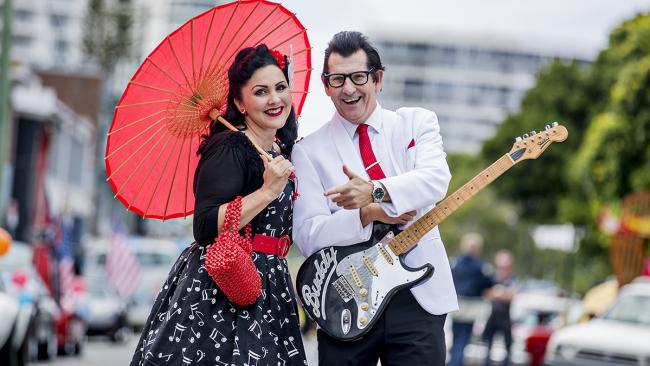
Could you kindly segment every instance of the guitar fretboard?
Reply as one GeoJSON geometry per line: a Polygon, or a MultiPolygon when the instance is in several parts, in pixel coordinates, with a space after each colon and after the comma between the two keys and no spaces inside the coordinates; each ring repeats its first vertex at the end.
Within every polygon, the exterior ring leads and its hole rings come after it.
{"type": "Polygon", "coordinates": [[[442,201],[438,203],[435,207],[394,238],[388,245],[397,256],[407,252],[429,231],[444,220],[460,207],[468,200],[488,185],[515,164],[507,153],[442,201]]]}

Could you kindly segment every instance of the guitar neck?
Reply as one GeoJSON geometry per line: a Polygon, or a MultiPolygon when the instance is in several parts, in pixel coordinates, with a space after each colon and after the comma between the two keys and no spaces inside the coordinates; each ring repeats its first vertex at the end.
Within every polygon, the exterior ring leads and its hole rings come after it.
{"type": "Polygon", "coordinates": [[[435,207],[394,238],[389,244],[390,248],[397,256],[407,252],[416,245],[419,240],[428,232],[448,217],[472,197],[487,186],[498,177],[514,165],[515,163],[509,154],[505,154],[491,165],[442,201],[438,203],[435,207]]]}

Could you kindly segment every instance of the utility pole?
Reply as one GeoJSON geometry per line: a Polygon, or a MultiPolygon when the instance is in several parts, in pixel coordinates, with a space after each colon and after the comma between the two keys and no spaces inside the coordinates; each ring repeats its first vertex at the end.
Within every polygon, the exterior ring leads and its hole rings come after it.
{"type": "Polygon", "coordinates": [[[10,58],[12,37],[12,19],[13,11],[12,0],[4,0],[3,15],[2,41],[0,59],[0,223],[4,223],[8,194],[5,194],[5,190],[8,190],[8,183],[5,187],[5,167],[11,141],[11,136],[12,124],[10,120],[11,116],[9,112],[10,86],[11,81],[10,74],[10,58]]]}

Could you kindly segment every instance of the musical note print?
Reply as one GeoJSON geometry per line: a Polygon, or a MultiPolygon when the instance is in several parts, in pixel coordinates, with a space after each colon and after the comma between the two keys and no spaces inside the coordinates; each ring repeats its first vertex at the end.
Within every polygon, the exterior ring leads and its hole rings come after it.
{"type": "Polygon", "coordinates": [[[194,280],[193,278],[192,283],[189,287],[186,288],[187,292],[191,292],[192,291],[192,287],[194,287],[194,291],[197,292],[201,291],[200,290],[201,280],[195,279],[194,280]],[[193,284],[198,283],[196,286],[193,284]]]}
{"type": "Polygon", "coordinates": [[[214,313],[213,318],[217,323],[224,322],[225,320],[222,314],[223,312],[224,311],[220,310],[215,314],[214,313]]]}
{"type": "Polygon", "coordinates": [[[193,328],[191,327],[190,326],[191,331],[193,334],[190,339],[189,338],[190,343],[194,343],[196,339],[200,339],[201,338],[201,334],[199,330],[199,332],[195,332],[193,328]]]}
{"type": "Polygon", "coordinates": [[[280,366],[284,366],[286,364],[286,360],[285,360],[282,358],[280,352],[279,354],[278,352],[277,357],[280,361],[278,361],[277,365],[280,366]],[[282,363],[280,362],[281,360],[282,362],[282,363]]]}
{"type": "Polygon", "coordinates": [[[199,327],[204,325],[203,314],[202,312],[197,310],[199,306],[199,302],[198,302],[191,305],[190,304],[190,308],[191,314],[187,317],[191,320],[194,320],[195,318],[199,319],[198,323],[199,327]]]}
{"type": "Polygon", "coordinates": [[[222,343],[226,342],[228,340],[227,339],[224,334],[219,331],[215,328],[213,328],[212,331],[211,335],[208,337],[213,340],[215,344],[215,348],[220,348],[222,343]],[[219,342],[217,339],[219,335],[221,336],[219,340],[219,342]]]}
{"type": "Polygon", "coordinates": [[[169,336],[168,338],[170,342],[171,342],[175,341],[176,343],[180,342],[181,336],[182,338],[183,333],[186,329],[186,327],[178,323],[176,323],[176,324],[173,335],[169,336]],[[180,335],[176,336],[177,331],[180,332],[180,335]]]}
{"type": "Polygon", "coordinates": [[[267,313],[263,315],[263,319],[269,324],[275,320],[276,319],[272,316],[272,312],[270,309],[265,312],[267,313]]]}
{"type": "Polygon", "coordinates": [[[217,301],[215,296],[217,295],[218,291],[215,289],[205,289],[203,290],[202,291],[202,300],[205,301],[209,301],[213,304],[217,303],[215,302],[217,301]]]}
{"type": "Polygon", "coordinates": [[[267,207],[267,208],[265,217],[269,217],[271,215],[275,215],[276,213],[276,207],[274,206],[271,206],[267,207]]]}
{"type": "Polygon", "coordinates": [[[198,360],[195,362],[199,363],[205,356],[205,352],[204,352],[201,350],[197,350],[196,353],[197,356],[199,356],[198,360]]]}
{"type": "Polygon", "coordinates": [[[248,329],[252,333],[256,336],[258,340],[261,338],[262,332],[260,324],[256,321],[258,320],[254,320],[253,323],[248,329]]]}
{"type": "Polygon", "coordinates": [[[233,351],[233,355],[237,356],[240,355],[239,344],[238,345],[239,337],[237,336],[235,336],[234,339],[235,346],[233,351]]]}
{"type": "Polygon", "coordinates": [[[183,363],[188,365],[192,363],[194,361],[185,355],[186,348],[182,348],[182,353],[183,363]]]}
{"type": "Polygon", "coordinates": [[[288,341],[283,341],[284,344],[288,354],[290,358],[298,354],[299,352],[294,344],[294,337],[292,336],[290,336],[288,341]]]}
{"type": "Polygon", "coordinates": [[[257,364],[260,359],[260,355],[257,354],[251,350],[249,350],[248,355],[248,362],[243,364],[245,365],[243,366],[257,366],[257,364]],[[251,361],[252,358],[254,362],[254,365],[251,361]]]}
{"type": "Polygon", "coordinates": [[[215,361],[216,361],[218,365],[225,366],[229,366],[231,365],[227,362],[225,362],[221,361],[221,356],[216,356],[215,361]]]}
{"type": "MultiPolygon", "coordinates": [[[[205,263],[210,246],[202,246],[195,243],[185,249],[170,271],[166,281],[161,281],[160,291],[152,307],[155,311],[145,325],[137,347],[132,366],[154,363],[163,366],[179,365],[184,366],[204,365],[221,366],[243,365],[248,366],[273,366],[306,365],[304,350],[301,340],[295,300],[286,261],[274,255],[261,252],[253,252],[251,256],[258,274],[262,280],[261,296],[254,305],[242,307],[232,303],[208,274],[205,263]]],[[[253,224],[253,233],[276,236],[279,232],[291,236],[292,199],[294,183],[290,181],[282,194],[259,214],[253,224]]]]}
{"type": "Polygon", "coordinates": [[[169,362],[170,358],[171,358],[172,354],[163,355],[163,354],[161,351],[158,355],[158,359],[161,359],[166,358],[166,362],[169,362]]]}

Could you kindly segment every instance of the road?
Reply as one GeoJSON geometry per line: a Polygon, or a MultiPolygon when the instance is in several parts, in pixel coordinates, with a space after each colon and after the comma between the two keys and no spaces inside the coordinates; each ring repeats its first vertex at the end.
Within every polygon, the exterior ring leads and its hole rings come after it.
{"type": "MultiPolygon", "coordinates": [[[[61,356],[50,362],[42,362],[30,363],[30,365],[47,366],[124,366],[128,365],[138,342],[138,335],[133,335],[125,342],[116,344],[111,342],[106,338],[98,337],[93,337],[88,340],[81,356],[61,356]]],[[[317,353],[315,336],[306,336],[304,341],[309,365],[317,365],[317,353]]]]}

